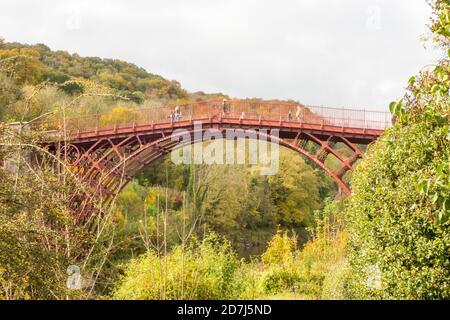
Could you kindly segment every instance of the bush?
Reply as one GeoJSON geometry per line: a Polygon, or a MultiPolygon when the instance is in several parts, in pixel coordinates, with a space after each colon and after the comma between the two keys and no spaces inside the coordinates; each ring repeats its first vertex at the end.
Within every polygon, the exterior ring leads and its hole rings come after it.
{"type": "Polygon", "coordinates": [[[347,236],[345,229],[343,206],[343,202],[329,202],[320,213],[316,221],[316,227],[314,231],[314,237],[300,250],[296,250],[296,237],[291,237],[285,232],[278,231],[270,242],[266,252],[262,255],[263,269],[259,274],[260,280],[254,282],[253,288],[261,290],[259,297],[269,298],[273,297],[295,299],[343,299],[347,297],[347,286],[348,270],[346,254],[347,236]]]}
{"type": "Polygon", "coordinates": [[[279,229],[275,235],[269,243],[267,249],[262,255],[262,262],[268,265],[280,265],[291,266],[293,261],[293,253],[295,252],[297,240],[295,236],[291,237],[288,236],[287,232],[283,232],[279,229]]]}
{"type": "MultiPolygon", "coordinates": [[[[408,299],[450,299],[450,165],[450,132],[449,128],[450,106],[449,92],[450,82],[450,61],[446,57],[432,70],[424,70],[416,77],[410,77],[408,92],[404,98],[392,103],[390,107],[391,111],[397,118],[395,126],[389,130],[369,149],[366,158],[354,172],[352,182],[353,194],[349,210],[350,234],[351,297],[359,298],[408,299]]],[[[436,15],[431,28],[439,42],[447,52],[450,46],[450,5],[448,1],[437,0],[432,4],[436,15]]]]}
{"type": "Polygon", "coordinates": [[[366,161],[354,172],[352,205],[349,209],[349,218],[351,222],[351,261],[354,278],[354,295],[358,297],[371,298],[398,298],[403,299],[450,298],[450,288],[448,280],[450,276],[450,230],[448,222],[440,224],[433,218],[434,204],[424,198],[418,187],[418,181],[429,178],[437,163],[447,161],[448,142],[443,145],[438,141],[444,141],[439,129],[423,123],[419,123],[401,127],[396,127],[386,133],[369,152],[366,161]],[[381,272],[382,286],[379,290],[369,289],[366,285],[372,266],[379,268],[381,272]]]}
{"type": "Polygon", "coordinates": [[[182,246],[177,246],[167,255],[163,256],[152,250],[128,263],[125,268],[125,274],[119,282],[115,291],[114,297],[120,299],[156,300],[165,299],[226,299],[230,297],[233,287],[233,277],[240,263],[236,256],[232,251],[229,243],[220,239],[215,234],[210,234],[200,243],[195,241],[183,250],[182,246]]]}
{"type": "Polygon", "coordinates": [[[284,268],[280,267],[276,268],[264,278],[264,289],[266,293],[277,293],[281,292],[285,290],[293,289],[299,278],[296,272],[293,272],[284,268]]]}

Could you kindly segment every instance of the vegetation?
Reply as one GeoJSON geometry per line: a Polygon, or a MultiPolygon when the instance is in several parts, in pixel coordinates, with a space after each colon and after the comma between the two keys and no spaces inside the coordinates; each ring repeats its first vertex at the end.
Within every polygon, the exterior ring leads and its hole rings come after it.
{"type": "Polygon", "coordinates": [[[38,143],[43,133],[29,127],[26,123],[54,117],[112,112],[98,117],[101,124],[110,125],[133,119],[138,108],[158,106],[166,103],[223,98],[223,94],[188,93],[177,83],[152,74],[134,65],[119,60],[87,58],[61,51],[54,52],[44,45],[28,45],[0,42],[0,230],[0,299],[62,299],[85,298],[140,299],[448,299],[450,295],[450,98],[450,1],[436,0],[431,4],[435,13],[431,27],[434,40],[447,54],[436,65],[409,79],[407,95],[389,105],[397,123],[370,147],[351,178],[353,195],[346,199],[336,200],[337,190],[329,178],[290,151],[282,149],[279,175],[266,177],[256,174],[258,167],[246,164],[238,166],[176,165],[165,158],[145,169],[124,189],[110,209],[81,225],[73,215],[74,195],[86,194],[85,185],[76,179],[63,156],[48,154],[38,143]],[[80,267],[83,278],[81,287],[74,290],[66,285],[74,266],[80,267]],[[31,151],[38,155],[31,166],[29,156],[31,151]],[[6,122],[20,122],[7,127],[6,122]]]}
{"type": "MultiPolygon", "coordinates": [[[[10,68],[6,69],[6,75],[10,77],[13,73],[19,83],[26,83],[37,84],[43,81],[62,84],[71,79],[81,78],[94,81],[102,85],[116,89],[124,96],[140,104],[147,98],[182,99],[187,97],[187,92],[181,88],[180,84],[175,81],[169,81],[159,76],[150,73],[134,65],[120,60],[110,59],[103,59],[95,57],[81,57],[77,54],[70,54],[64,51],[53,52],[46,46],[42,44],[32,45],[26,45],[18,43],[2,43],[0,47],[0,59],[9,59],[8,66],[14,65],[14,69],[10,68]]],[[[68,84],[63,86],[63,91],[70,93],[79,92],[83,89],[75,84],[68,84]]]]}
{"type": "MultiPolygon", "coordinates": [[[[1,276],[4,291],[3,298],[59,298],[104,296],[121,292],[114,289],[121,273],[138,266],[141,259],[150,264],[177,259],[181,251],[186,259],[186,273],[201,259],[206,259],[203,263],[216,263],[198,255],[197,250],[225,250],[224,267],[235,257],[236,263],[232,276],[247,265],[231,252],[236,249],[243,258],[262,253],[277,228],[292,229],[299,235],[294,246],[302,244],[309,238],[308,228],[313,227],[315,210],[319,209],[323,198],[334,195],[336,190],[331,181],[291,152],[282,150],[281,175],[273,177],[263,177],[256,173],[258,168],[250,165],[234,166],[176,166],[166,159],[143,171],[120,195],[114,208],[94,227],[102,232],[94,234],[78,224],[72,215],[71,197],[81,185],[70,177],[69,167],[55,173],[50,162],[64,159],[46,159],[44,167],[29,166],[27,156],[22,157],[17,172],[1,169],[4,192],[1,215],[3,236],[0,244],[2,251],[1,276]],[[83,291],[66,290],[67,268],[71,265],[80,266],[87,279],[83,291]],[[11,258],[16,250],[15,246],[24,247],[23,266],[11,258]],[[31,203],[25,209],[19,208],[13,204],[22,197],[31,203]],[[31,229],[42,237],[32,238],[24,235],[31,229]],[[211,238],[210,234],[221,234],[220,240],[202,240],[211,238]],[[31,198],[35,190],[42,190],[41,197],[31,198]],[[230,180],[220,179],[226,175],[230,180]],[[36,278],[28,276],[31,271],[36,278]],[[143,259],[135,257],[144,254],[143,259]],[[30,219],[21,218],[22,214],[30,219]]],[[[133,100],[126,89],[99,77],[104,67],[112,73],[133,73],[129,87],[138,84],[140,78],[164,80],[125,63],[95,58],[85,58],[61,52],[53,52],[43,45],[32,46],[0,42],[0,62],[2,118],[6,122],[25,121],[18,125],[19,131],[13,132],[5,126],[1,142],[2,160],[8,162],[14,157],[18,146],[26,154],[37,151],[44,159],[49,157],[37,144],[42,133],[27,128],[26,121],[33,122],[41,119],[112,111],[98,119],[106,126],[134,118],[136,109],[184,99],[210,99],[224,96],[220,94],[209,95],[202,93],[169,95],[143,89],[144,101],[133,100]],[[98,62],[97,73],[90,70],[93,62],[98,62]]],[[[205,288],[203,293],[182,291],[194,297],[219,297],[224,288],[205,288]]],[[[168,293],[165,287],[163,296],[158,288],[150,297],[178,298],[180,293],[168,293]]],[[[232,297],[231,288],[227,296],[232,297]]]]}
{"type": "Polygon", "coordinates": [[[349,212],[351,221],[352,265],[358,272],[362,279],[355,279],[359,288],[357,293],[368,297],[399,298],[448,298],[449,256],[449,226],[443,211],[446,205],[442,203],[433,195],[429,197],[426,193],[434,193],[433,186],[428,186],[428,182],[435,177],[436,164],[449,161],[441,143],[447,139],[438,128],[423,123],[411,124],[407,130],[399,126],[391,131],[370,151],[368,160],[360,166],[355,174],[353,189],[355,193],[349,212]],[[364,290],[369,266],[376,266],[381,272],[383,287],[378,290],[364,290]],[[399,142],[407,148],[399,150],[396,146],[399,142]]]}
{"type": "Polygon", "coordinates": [[[39,152],[35,133],[19,132],[14,133],[12,129],[1,127],[0,157],[5,166],[0,169],[0,299],[59,299],[92,297],[97,280],[102,270],[105,258],[110,249],[108,240],[113,230],[110,216],[106,215],[104,219],[91,226],[99,228],[95,235],[75,221],[70,204],[72,195],[84,191],[79,189],[80,185],[70,175],[66,175],[58,164],[64,164],[63,160],[42,151],[39,164],[30,167],[30,150],[39,152]],[[84,266],[84,274],[83,291],[71,290],[67,287],[68,269],[72,265],[84,266]],[[61,173],[56,173],[54,169],[58,167],[61,173]]]}
{"type": "MultiPolygon", "coordinates": [[[[348,210],[350,223],[350,261],[354,276],[352,280],[352,296],[368,298],[399,299],[448,299],[450,295],[450,287],[448,282],[450,275],[450,197],[450,176],[449,157],[450,143],[449,128],[450,102],[449,98],[450,78],[449,57],[445,57],[433,68],[422,71],[417,77],[411,77],[407,94],[401,99],[391,104],[391,110],[397,117],[397,124],[383,136],[368,152],[366,158],[353,175],[353,196],[348,210]],[[378,286],[367,288],[367,281],[375,272],[381,281],[378,286]]],[[[450,3],[446,1],[436,1],[434,8],[436,16],[431,27],[438,41],[449,54],[450,24],[450,3]]]]}
{"type": "Polygon", "coordinates": [[[317,232],[312,241],[307,244],[303,250],[297,249],[297,238],[295,234],[289,235],[287,231],[278,230],[270,242],[260,261],[256,259],[251,261],[239,260],[232,251],[229,242],[218,237],[214,233],[210,234],[201,242],[195,239],[186,246],[180,245],[176,246],[166,255],[153,249],[126,264],[124,275],[118,283],[113,295],[117,299],[319,299],[341,299],[346,297],[343,284],[347,278],[348,269],[345,254],[346,234],[343,228],[342,215],[334,215],[337,206],[341,203],[331,203],[323,212],[318,224],[317,232]]]}
{"type": "Polygon", "coordinates": [[[1,169],[0,212],[0,298],[10,299],[25,298],[31,298],[52,299],[62,297],[66,294],[67,289],[65,285],[66,269],[70,264],[70,259],[66,253],[69,248],[76,250],[77,243],[72,243],[72,239],[61,238],[61,233],[67,229],[74,230],[68,218],[69,212],[60,204],[54,206],[49,196],[60,192],[58,185],[51,176],[35,178],[31,176],[21,177],[17,180],[6,172],[1,169]],[[21,192],[16,192],[13,198],[10,193],[16,188],[20,188],[21,192]],[[40,186],[39,191],[29,186],[40,186]],[[66,240],[70,240],[70,244],[66,244],[66,240]]]}
{"type": "Polygon", "coordinates": [[[180,246],[174,247],[171,252],[163,256],[152,250],[137,258],[130,261],[127,266],[125,273],[114,296],[119,299],[148,299],[152,300],[165,299],[220,299],[229,298],[232,290],[234,273],[239,265],[239,261],[227,242],[220,243],[218,238],[214,234],[210,234],[199,243],[192,242],[188,247],[180,246]]]}

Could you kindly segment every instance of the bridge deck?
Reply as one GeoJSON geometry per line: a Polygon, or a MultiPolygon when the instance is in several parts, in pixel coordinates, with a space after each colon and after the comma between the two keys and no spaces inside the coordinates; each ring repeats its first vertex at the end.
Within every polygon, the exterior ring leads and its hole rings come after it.
{"type": "Polygon", "coordinates": [[[377,138],[391,123],[390,113],[384,112],[299,105],[295,103],[285,102],[254,102],[233,100],[225,103],[221,101],[200,102],[192,104],[179,105],[180,117],[174,119],[169,116],[174,113],[175,105],[160,107],[132,109],[123,108],[107,113],[74,118],[49,120],[39,125],[45,125],[47,130],[56,132],[54,138],[59,139],[57,133],[66,128],[66,135],[71,141],[79,143],[87,143],[95,141],[100,137],[115,139],[134,133],[145,135],[166,135],[179,128],[191,128],[195,121],[201,121],[204,127],[239,128],[244,129],[280,129],[280,136],[287,135],[291,132],[304,131],[320,135],[338,134],[350,139],[356,143],[367,143],[377,138]]]}
{"type": "Polygon", "coordinates": [[[82,143],[96,142],[99,138],[120,139],[133,134],[138,134],[144,136],[153,136],[170,135],[175,129],[191,129],[197,121],[201,123],[203,128],[216,128],[263,129],[276,129],[280,130],[280,137],[284,138],[291,135],[288,133],[295,133],[302,131],[318,135],[334,135],[338,134],[343,136],[355,143],[361,143],[366,144],[374,140],[383,133],[383,130],[375,129],[351,128],[326,124],[316,124],[297,122],[258,120],[247,120],[232,118],[222,118],[215,117],[200,119],[153,124],[135,125],[104,129],[94,129],[74,132],[70,137],[71,142],[82,143]]]}

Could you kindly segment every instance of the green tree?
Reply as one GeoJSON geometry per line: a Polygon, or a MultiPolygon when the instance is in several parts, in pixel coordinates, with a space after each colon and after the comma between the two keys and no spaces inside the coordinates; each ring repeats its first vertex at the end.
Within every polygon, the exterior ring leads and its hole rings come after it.
{"type": "MultiPolygon", "coordinates": [[[[352,270],[351,292],[354,297],[374,298],[425,299],[448,299],[450,295],[450,287],[448,283],[450,276],[450,169],[449,165],[450,147],[449,122],[450,108],[449,92],[450,84],[450,73],[449,58],[445,57],[433,68],[421,71],[418,76],[410,78],[408,91],[404,98],[392,103],[390,109],[397,119],[396,124],[383,135],[369,150],[365,159],[355,171],[352,180],[353,194],[348,212],[350,223],[350,259],[352,270]]],[[[431,29],[434,33],[435,39],[449,55],[450,24],[450,2],[446,0],[439,0],[432,3],[435,15],[431,29]]]]}
{"type": "Polygon", "coordinates": [[[278,174],[269,178],[269,185],[276,210],[278,222],[285,225],[294,224],[304,226],[311,226],[312,224],[315,210],[320,208],[320,194],[319,189],[320,183],[312,168],[307,165],[302,158],[293,152],[285,150],[281,159],[280,170],[278,174]]]}

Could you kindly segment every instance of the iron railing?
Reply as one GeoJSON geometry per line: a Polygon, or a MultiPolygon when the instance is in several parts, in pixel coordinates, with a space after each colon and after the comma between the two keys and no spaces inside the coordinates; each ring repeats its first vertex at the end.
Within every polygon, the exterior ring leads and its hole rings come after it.
{"type": "Polygon", "coordinates": [[[80,132],[94,130],[103,130],[151,124],[169,123],[174,121],[197,120],[205,120],[214,117],[220,117],[224,119],[261,120],[268,121],[299,122],[307,124],[320,124],[351,128],[383,130],[391,126],[391,116],[389,112],[315,106],[309,106],[288,102],[258,102],[238,100],[225,101],[216,101],[199,102],[180,105],[169,105],[160,107],[142,108],[121,108],[111,112],[99,114],[68,118],[64,121],[56,116],[33,126],[44,126],[48,130],[59,130],[64,129],[70,132],[80,132]],[[171,117],[175,110],[179,110],[179,116],[171,117]]]}

